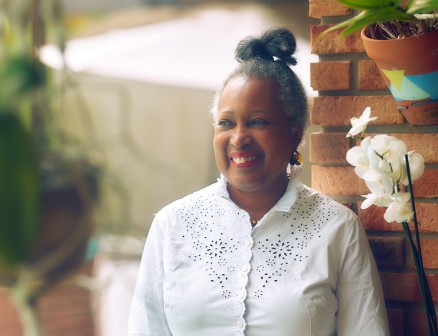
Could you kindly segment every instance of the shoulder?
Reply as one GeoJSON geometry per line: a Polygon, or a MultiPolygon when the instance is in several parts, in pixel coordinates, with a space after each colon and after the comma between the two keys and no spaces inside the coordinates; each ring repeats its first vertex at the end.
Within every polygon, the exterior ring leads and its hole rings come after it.
{"type": "Polygon", "coordinates": [[[181,216],[185,214],[190,214],[197,213],[205,209],[214,208],[222,194],[222,188],[219,182],[216,182],[204,188],[194,192],[167,205],[162,208],[156,215],[156,217],[171,216],[181,216]]]}
{"type": "Polygon", "coordinates": [[[314,208],[314,210],[324,210],[334,213],[332,214],[344,215],[355,219],[358,217],[351,209],[326,195],[322,194],[315,190],[307,186],[303,185],[302,186],[298,193],[298,200],[296,201],[301,201],[301,203],[309,204],[310,207],[314,208]]]}
{"type": "Polygon", "coordinates": [[[217,182],[207,187],[192,193],[165,206],[157,212],[150,227],[149,233],[154,233],[164,239],[167,237],[182,237],[187,230],[196,230],[200,227],[205,227],[212,219],[225,214],[225,210],[221,201],[222,196],[220,187],[217,182]]]}
{"type": "Polygon", "coordinates": [[[297,215],[305,221],[315,227],[325,232],[335,232],[338,234],[346,234],[360,224],[357,216],[352,210],[333,199],[309,187],[302,185],[297,191],[297,198],[291,209],[292,213],[297,215]]]}

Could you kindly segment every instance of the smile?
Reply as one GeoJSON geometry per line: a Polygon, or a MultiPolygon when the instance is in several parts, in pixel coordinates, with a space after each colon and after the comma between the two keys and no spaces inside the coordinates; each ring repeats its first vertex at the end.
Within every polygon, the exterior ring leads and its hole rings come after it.
{"type": "Polygon", "coordinates": [[[252,161],[256,160],[257,157],[255,156],[251,156],[247,157],[232,157],[231,160],[236,163],[239,164],[243,164],[252,161]]]}

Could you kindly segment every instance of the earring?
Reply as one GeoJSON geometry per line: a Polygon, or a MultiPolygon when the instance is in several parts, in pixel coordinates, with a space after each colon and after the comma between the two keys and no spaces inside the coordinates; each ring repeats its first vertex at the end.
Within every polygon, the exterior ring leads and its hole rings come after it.
{"type": "Polygon", "coordinates": [[[301,154],[297,151],[294,151],[291,158],[289,162],[292,165],[301,165],[302,163],[302,158],[301,154]]]}

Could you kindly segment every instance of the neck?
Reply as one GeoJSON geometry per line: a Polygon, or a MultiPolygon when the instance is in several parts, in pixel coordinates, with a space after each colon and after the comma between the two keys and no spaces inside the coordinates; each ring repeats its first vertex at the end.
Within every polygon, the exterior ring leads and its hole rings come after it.
{"type": "Polygon", "coordinates": [[[286,175],[284,180],[280,187],[274,188],[270,190],[265,190],[249,191],[241,190],[230,185],[228,185],[228,189],[231,200],[242,209],[247,211],[250,216],[251,220],[257,221],[261,219],[278,201],[283,195],[286,189],[288,184],[288,179],[286,175]]]}

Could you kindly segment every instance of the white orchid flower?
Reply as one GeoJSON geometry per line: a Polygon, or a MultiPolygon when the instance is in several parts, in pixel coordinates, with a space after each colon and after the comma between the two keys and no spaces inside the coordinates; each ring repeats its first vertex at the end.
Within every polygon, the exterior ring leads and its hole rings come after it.
{"type": "Polygon", "coordinates": [[[348,163],[355,167],[355,171],[358,176],[362,178],[363,178],[363,174],[369,169],[369,161],[367,156],[365,152],[364,153],[360,146],[356,146],[348,150],[346,154],[346,159],[348,163]]]}
{"type": "Polygon", "coordinates": [[[383,134],[374,136],[370,142],[368,153],[370,160],[370,167],[380,172],[390,174],[394,182],[399,182],[405,172],[405,167],[404,156],[407,152],[407,148],[404,142],[392,136],[388,136],[383,134]]]}
{"type": "Polygon", "coordinates": [[[362,202],[361,207],[362,209],[366,209],[372,205],[375,205],[379,207],[387,207],[392,203],[392,199],[389,196],[385,195],[378,196],[378,195],[372,193],[365,195],[361,195],[366,199],[362,202]]]}
{"type": "Polygon", "coordinates": [[[367,156],[369,160],[369,164],[370,168],[378,172],[383,173],[390,173],[391,171],[391,166],[388,161],[384,159],[380,156],[378,152],[377,152],[370,146],[369,145],[367,152],[367,156]]]}
{"type": "Polygon", "coordinates": [[[369,122],[373,121],[377,119],[377,117],[372,117],[370,118],[371,113],[371,109],[370,107],[366,107],[362,114],[359,118],[354,117],[350,119],[350,124],[351,122],[352,127],[347,134],[346,137],[353,137],[356,135],[364,132],[369,122]]]}
{"type": "Polygon", "coordinates": [[[378,196],[386,195],[390,197],[392,195],[397,192],[393,181],[389,175],[385,174],[381,174],[377,172],[372,170],[368,170],[364,175],[365,183],[370,191],[378,196]]]}
{"type": "Polygon", "coordinates": [[[410,203],[410,193],[398,193],[391,204],[388,207],[384,214],[384,218],[387,222],[391,222],[395,221],[399,223],[412,221],[413,214],[412,207],[410,203]]]}
{"type": "MultiPolygon", "coordinates": [[[[414,151],[410,151],[409,153],[408,151],[408,156],[410,171],[412,181],[416,180],[423,175],[425,167],[424,162],[424,158],[421,154],[414,151]]],[[[401,178],[401,182],[405,185],[407,186],[409,183],[406,170],[404,170],[404,174],[401,178]]]]}
{"type": "Polygon", "coordinates": [[[348,163],[355,167],[355,172],[359,177],[363,178],[363,176],[369,169],[369,160],[367,155],[367,151],[368,145],[371,139],[370,137],[366,137],[361,143],[360,146],[356,146],[348,150],[346,154],[346,159],[348,163]]]}
{"type": "MultiPolygon", "coordinates": [[[[371,193],[367,195],[362,195],[365,199],[361,206],[362,209],[365,209],[372,205],[388,207],[393,201],[391,196],[392,192],[392,184],[387,185],[380,180],[376,172],[375,178],[371,180],[366,180],[365,182],[367,186],[371,193]]],[[[371,171],[368,175],[372,175],[375,171],[371,171]]]]}
{"type": "Polygon", "coordinates": [[[407,149],[406,144],[402,141],[393,136],[389,136],[385,134],[379,134],[374,136],[373,136],[370,142],[370,146],[378,155],[383,156],[389,161],[393,160],[395,158],[399,158],[407,153],[407,149]]]}

